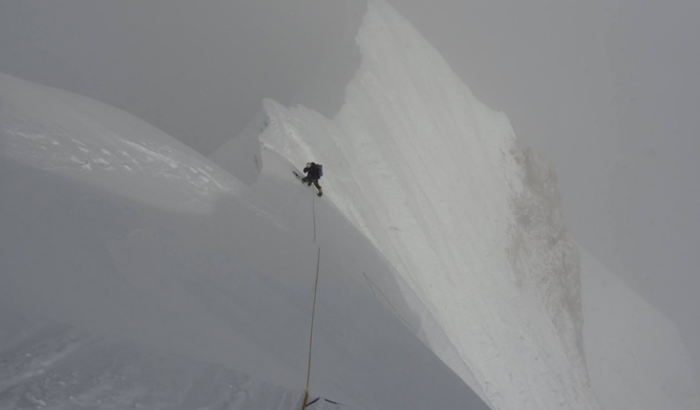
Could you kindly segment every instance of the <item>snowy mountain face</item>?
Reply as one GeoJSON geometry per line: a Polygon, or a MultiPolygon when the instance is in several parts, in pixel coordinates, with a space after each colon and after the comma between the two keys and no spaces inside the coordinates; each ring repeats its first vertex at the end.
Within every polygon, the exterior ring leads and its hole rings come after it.
{"type": "MultiPolygon", "coordinates": [[[[333,120],[303,107],[286,108],[268,99],[244,132],[220,148],[209,160],[134,117],[96,101],[0,75],[0,408],[299,409],[306,382],[314,279],[318,267],[319,287],[311,363],[311,394],[315,409],[487,409],[600,409],[587,377],[578,253],[566,233],[553,170],[535,151],[519,149],[508,118],[483,106],[430,45],[384,1],[372,1],[357,37],[363,63],[346,90],[346,103],[333,120]],[[292,177],[291,170],[313,160],[324,164],[323,199],[292,177]]],[[[596,389],[607,405],[622,401],[601,386],[621,373],[592,367],[596,389]]],[[[589,338],[585,346],[596,358],[611,350],[590,350],[589,338]]]]}
{"type": "Polygon", "coordinates": [[[291,176],[292,165],[270,153],[253,190],[205,158],[133,116],[92,100],[0,74],[0,387],[0,408],[203,409],[299,409],[306,383],[315,271],[320,270],[310,390],[318,408],[424,409],[429,407],[487,409],[482,400],[411,331],[420,322],[402,299],[401,283],[390,264],[330,203],[318,201],[291,176]]]}
{"type": "Polygon", "coordinates": [[[582,319],[577,251],[566,235],[552,169],[535,153],[518,149],[508,118],[481,105],[431,46],[385,2],[371,2],[357,39],[364,62],[347,89],[346,104],[332,121],[305,107],[287,109],[269,100],[264,103],[266,130],[260,135],[264,148],[277,152],[297,165],[313,160],[324,164],[323,186],[328,197],[378,248],[429,310],[420,317],[432,316],[449,341],[428,338],[433,350],[460,374],[464,374],[457,362],[468,365],[491,404],[497,409],[599,408],[588,381],[582,342],[582,319]]]}

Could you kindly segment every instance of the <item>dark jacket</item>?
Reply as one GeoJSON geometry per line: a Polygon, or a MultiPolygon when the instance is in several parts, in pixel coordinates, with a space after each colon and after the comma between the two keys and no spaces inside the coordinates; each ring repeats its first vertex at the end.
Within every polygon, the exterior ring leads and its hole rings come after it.
{"type": "Polygon", "coordinates": [[[320,179],[320,172],[318,164],[312,162],[307,165],[303,170],[303,172],[307,173],[309,178],[313,179],[311,180],[316,180],[320,179]]]}

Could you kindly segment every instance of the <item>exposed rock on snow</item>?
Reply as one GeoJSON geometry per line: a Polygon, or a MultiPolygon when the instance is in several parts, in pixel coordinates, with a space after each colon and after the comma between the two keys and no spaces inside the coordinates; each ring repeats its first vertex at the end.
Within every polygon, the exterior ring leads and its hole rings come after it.
{"type": "Polygon", "coordinates": [[[522,150],[515,149],[511,152],[523,169],[523,189],[513,202],[513,206],[516,223],[512,232],[513,240],[509,250],[509,257],[514,268],[516,284],[524,292],[533,292],[535,297],[544,301],[546,310],[555,326],[572,364],[585,374],[585,355],[583,345],[583,319],[581,299],[580,262],[578,248],[568,236],[565,227],[560,197],[556,187],[557,181],[556,173],[547,160],[532,149],[522,150]]]}

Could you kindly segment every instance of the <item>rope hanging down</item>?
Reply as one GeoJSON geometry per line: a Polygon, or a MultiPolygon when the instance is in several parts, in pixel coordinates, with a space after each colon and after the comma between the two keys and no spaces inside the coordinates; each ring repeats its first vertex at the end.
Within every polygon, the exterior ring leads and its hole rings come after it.
{"type": "Polygon", "coordinates": [[[315,199],[312,195],[312,206],[313,226],[313,242],[316,243],[316,227],[315,208],[315,199]]]}
{"type": "Polygon", "coordinates": [[[313,336],[313,329],[315,314],[316,297],[317,293],[318,285],[319,274],[320,258],[320,247],[318,248],[317,261],[316,278],[315,282],[314,297],[313,301],[312,310],[311,327],[310,334],[309,351],[308,360],[307,377],[306,388],[302,410],[306,410],[309,394],[310,375],[311,365],[311,359],[313,336]]]}

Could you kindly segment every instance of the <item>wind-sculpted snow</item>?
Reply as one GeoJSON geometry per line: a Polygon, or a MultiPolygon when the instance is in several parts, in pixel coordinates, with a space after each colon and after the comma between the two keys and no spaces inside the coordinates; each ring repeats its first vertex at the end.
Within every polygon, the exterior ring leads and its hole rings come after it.
{"type": "Polygon", "coordinates": [[[123,112],[91,100],[0,74],[0,407],[186,409],[219,408],[242,409],[299,409],[307,376],[311,312],[318,250],[320,245],[320,275],[312,359],[311,396],[329,398],[343,406],[320,400],[316,408],[424,409],[429,408],[487,409],[482,400],[409,330],[420,326],[418,317],[399,298],[401,285],[387,260],[328,202],[319,201],[291,175],[292,164],[272,154],[265,158],[266,165],[251,189],[211,162],[156,129],[123,112]]]}
{"type": "Polygon", "coordinates": [[[211,164],[171,137],[133,117],[96,101],[86,104],[83,97],[14,80],[3,74],[2,126],[4,151],[12,151],[14,158],[30,166],[68,176],[153,205],[178,211],[203,212],[210,210],[217,196],[223,193],[235,193],[242,185],[211,164]],[[141,138],[146,133],[149,138],[141,138]],[[77,124],[75,118],[81,118],[77,124]]]}
{"type": "Polygon", "coordinates": [[[481,104],[448,66],[439,53],[384,1],[372,1],[357,38],[363,63],[347,89],[346,104],[332,121],[305,107],[286,109],[270,101],[263,103],[271,128],[260,136],[264,146],[300,165],[312,159],[324,164],[325,175],[322,182],[326,195],[382,252],[418,296],[450,340],[449,344],[431,338],[432,348],[468,382],[474,384],[449,352],[458,351],[459,362],[472,370],[489,401],[498,409],[599,409],[589,385],[581,343],[581,313],[577,253],[565,234],[554,183],[535,156],[517,149],[514,132],[507,118],[481,104]]]}

